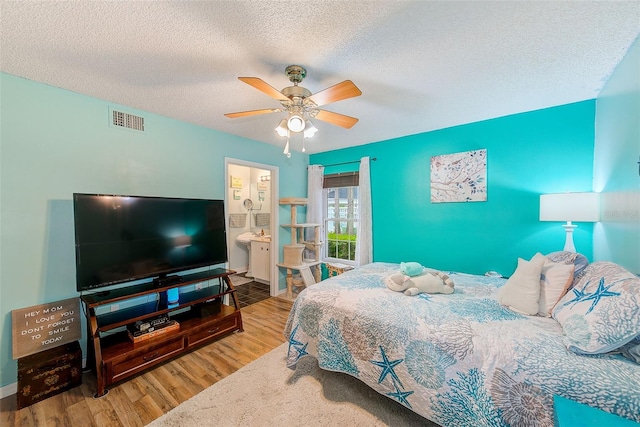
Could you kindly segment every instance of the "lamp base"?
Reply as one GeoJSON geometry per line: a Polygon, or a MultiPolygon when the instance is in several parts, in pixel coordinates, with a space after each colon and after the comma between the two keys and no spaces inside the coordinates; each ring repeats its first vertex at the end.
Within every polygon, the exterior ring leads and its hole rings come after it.
{"type": "Polygon", "coordinates": [[[573,240],[573,233],[574,229],[578,226],[572,224],[571,221],[567,221],[567,223],[562,225],[566,232],[566,238],[565,242],[564,251],[573,252],[575,253],[576,251],[573,240]]]}

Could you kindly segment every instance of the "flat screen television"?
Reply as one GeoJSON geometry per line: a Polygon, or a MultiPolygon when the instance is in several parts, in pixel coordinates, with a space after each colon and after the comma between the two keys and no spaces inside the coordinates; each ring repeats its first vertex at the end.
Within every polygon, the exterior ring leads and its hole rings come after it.
{"type": "Polygon", "coordinates": [[[79,292],[146,278],[154,278],[161,282],[169,274],[227,262],[224,200],[218,200],[91,194],[73,193],[76,263],[76,285],[79,292]]]}

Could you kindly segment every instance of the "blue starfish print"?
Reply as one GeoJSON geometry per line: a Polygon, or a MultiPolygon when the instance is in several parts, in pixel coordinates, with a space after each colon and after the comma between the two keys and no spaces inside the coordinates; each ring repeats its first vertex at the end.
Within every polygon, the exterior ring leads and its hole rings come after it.
{"type": "Polygon", "coordinates": [[[382,368],[383,368],[378,381],[379,385],[383,381],[389,373],[395,381],[403,387],[403,386],[393,368],[399,364],[402,363],[403,359],[393,360],[395,361],[389,361],[382,347],[380,345],[380,350],[382,355],[383,361],[376,361],[370,360],[370,362],[382,368]]]}
{"type": "Polygon", "coordinates": [[[294,346],[298,353],[298,357],[297,355],[296,361],[298,360],[305,355],[309,354],[308,353],[306,350],[308,343],[303,344],[305,345],[298,346],[294,346]]]}
{"type": "Polygon", "coordinates": [[[590,283],[590,281],[586,283],[582,290],[574,289],[573,290],[575,297],[571,300],[562,305],[565,306],[573,303],[574,305],[581,302],[589,301],[593,301],[591,306],[585,314],[590,313],[600,301],[602,297],[615,296],[619,296],[621,293],[610,291],[608,290],[620,281],[613,282],[609,286],[605,286],[604,277],[602,277],[599,282],[598,287],[595,292],[590,294],[584,291],[590,283]]]}
{"type": "MultiPolygon", "coordinates": [[[[572,291],[574,294],[574,299],[571,300],[564,303],[563,306],[566,306],[572,303],[576,303],[581,301],[581,300],[584,296],[584,292],[573,287],[572,291]]],[[[587,282],[587,283],[583,289],[587,286],[589,282],[587,282]]]]}
{"type": "Polygon", "coordinates": [[[590,313],[600,301],[601,298],[608,296],[619,296],[621,293],[617,292],[610,291],[608,290],[618,282],[613,282],[607,287],[605,287],[604,282],[604,278],[605,277],[601,278],[597,289],[594,293],[584,297],[583,300],[584,301],[592,300],[593,302],[590,308],[585,314],[590,313]]]}
{"type": "MultiPolygon", "coordinates": [[[[295,339],[294,337],[296,333],[299,326],[300,325],[296,325],[296,326],[293,330],[289,338],[289,340],[288,357],[291,352],[291,348],[292,346],[297,350],[298,350],[298,346],[302,346],[303,344],[295,339]]],[[[306,349],[306,344],[305,347],[306,349]]]]}
{"type": "Polygon", "coordinates": [[[404,392],[399,390],[397,386],[396,387],[396,392],[391,393],[387,393],[388,396],[395,398],[401,403],[407,406],[407,407],[412,408],[412,407],[409,402],[408,403],[407,397],[414,393],[413,391],[408,391],[404,392]]]}
{"type": "Polygon", "coordinates": [[[287,354],[288,359],[291,355],[291,348],[293,347],[296,351],[297,355],[294,362],[295,364],[302,357],[308,354],[306,350],[308,343],[303,343],[295,339],[294,337],[298,329],[299,325],[296,325],[291,334],[289,338],[289,346],[287,354]]]}

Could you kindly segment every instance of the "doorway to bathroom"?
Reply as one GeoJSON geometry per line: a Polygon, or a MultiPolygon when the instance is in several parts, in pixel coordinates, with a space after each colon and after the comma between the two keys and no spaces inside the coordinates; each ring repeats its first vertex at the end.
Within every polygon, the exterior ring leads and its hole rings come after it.
{"type": "Polygon", "coordinates": [[[229,269],[234,270],[238,273],[230,278],[236,289],[242,307],[270,296],[276,296],[278,292],[278,271],[276,267],[278,241],[278,166],[269,165],[225,157],[225,175],[227,179],[227,190],[225,194],[225,207],[227,214],[227,229],[229,269]]]}

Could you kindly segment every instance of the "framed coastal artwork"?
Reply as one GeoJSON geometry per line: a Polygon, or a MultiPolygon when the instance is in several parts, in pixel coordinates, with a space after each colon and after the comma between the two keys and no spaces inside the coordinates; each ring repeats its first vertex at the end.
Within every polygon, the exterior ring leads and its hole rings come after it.
{"type": "Polygon", "coordinates": [[[431,203],[462,202],[478,202],[487,200],[486,178],[487,174],[487,149],[482,149],[430,157],[430,179],[431,203]]]}

